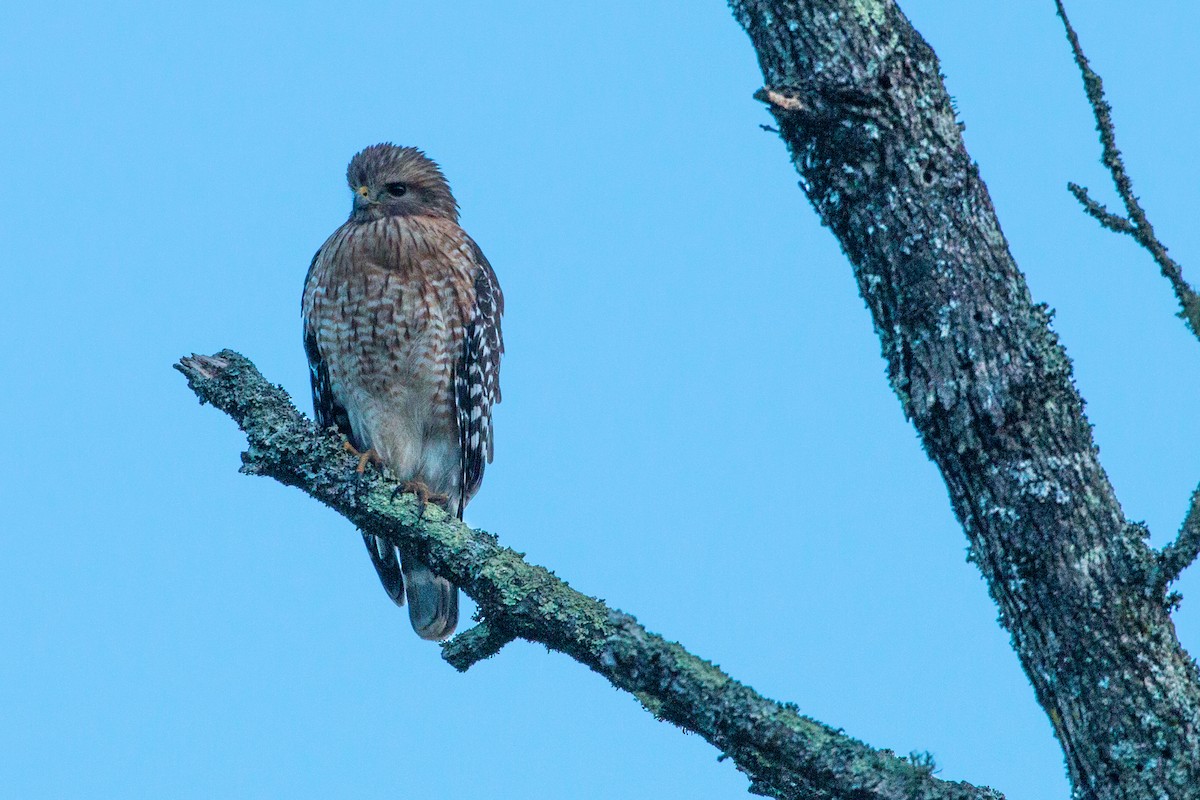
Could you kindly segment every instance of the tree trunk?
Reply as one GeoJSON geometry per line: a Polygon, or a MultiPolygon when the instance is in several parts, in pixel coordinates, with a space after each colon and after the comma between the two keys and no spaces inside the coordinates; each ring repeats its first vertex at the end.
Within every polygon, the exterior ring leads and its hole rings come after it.
{"type": "Polygon", "coordinates": [[[1147,545],[1145,528],[1127,523],[1100,461],[1066,355],[1050,327],[1050,312],[1034,302],[1010,253],[985,186],[966,151],[935,53],[889,0],[731,1],[732,9],[755,46],[766,84],[758,96],[769,104],[810,201],[846,252],[879,335],[892,387],[946,481],[954,509],[968,536],[971,559],[982,571],[1022,665],[1062,744],[1075,795],[1083,799],[1200,797],[1200,675],[1174,634],[1161,557],[1147,545]]]}

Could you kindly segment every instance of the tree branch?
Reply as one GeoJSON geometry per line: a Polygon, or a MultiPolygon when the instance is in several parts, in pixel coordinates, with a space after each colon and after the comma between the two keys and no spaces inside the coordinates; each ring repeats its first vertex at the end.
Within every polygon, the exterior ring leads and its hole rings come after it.
{"type": "Polygon", "coordinates": [[[1110,173],[1116,190],[1126,209],[1127,217],[1121,217],[1112,213],[1088,196],[1087,190],[1074,183],[1069,183],[1068,188],[1088,213],[1113,232],[1129,234],[1149,252],[1160,267],[1161,274],[1170,282],[1181,308],[1179,315],[1195,335],[1200,339],[1200,297],[1183,277],[1181,268],[1168,254],[1167,249],[1158,238],[1135,194],[1121,154],[1116,145],[1112,109],[1105,99],[1101,77],[1090,67],[1077,35],[1069,21],[1062,0],[1055,0],[1057,12],[1062,21],[1077,65],[1082,75],[1086,95],[1094,113],[1102,147],[1102,162],[1110,173]]]}
{"type": "Polygon", "coordinates": [[[1099,221],[1101,225],[1115,232],[1132,234],[1135,228],[1125,217],[1112,213],[1102,204],[1092,198],[1087,189],[1073,182],[1068,182],[1068,189],[1084,208],[1087,213],[1099,221]]]}
{"type": "Polygon", "coordinates": [[[200,400],[227,412],[247,435],[249,446],[243,457],[243,473],[270,477],[302,490],[346,517],[357,527],[407,548],[438,573],[460,585],[478,604],[484,621],[445,645],[444,657],[462,670],[518,637],[566,654],[634,696],[657,717],[703,736],[751,778],[751,792],[782,798],[837,800],[1003,800],[996,791],[937,779],[925,767],[868,746],[798,713],[797,707],[768,700],[680,646],[645,630],[633,617],[574,590],[543,567],[532,565],[488,533],[476,531],[431,505],[422,517],[412,495],[394,496],[399,484],[378,471],[356,475],[357,460],[345,453],[340,436],[319,430],[297,411],[282,388],[268,383],[249,360],[227,349],[213,356],[190,356],[176,365],[200,400]]]}
{"type": "Polygon", "coordinates": [[[1164,587],[1178,578],[1184,570],[1200,556],[1200,486],[1191,496],[1190,508],[1176,540],[1162,549],[1159,558],[1160,573],[1159,578],[1160,585],[1164,587]]]}
{"type": "Polygon", "coordinates": [[[442,658],[458,670],[463,673],[476,663],[496,655],[507,644],[518,637],[495,622],[481,621],[475,626],[458,634],[451,640],[442,644],[442,658]]]}

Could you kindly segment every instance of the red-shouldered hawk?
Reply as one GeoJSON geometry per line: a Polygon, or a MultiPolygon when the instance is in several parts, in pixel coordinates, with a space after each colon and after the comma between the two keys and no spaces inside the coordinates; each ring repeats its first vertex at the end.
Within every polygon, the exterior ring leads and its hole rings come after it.
{"type": "MultiPolygon", "coordinates": [[[[366,148],[352,158],[346,174],[355,199],[350,218],[329,237],[312,260],[302,300],[305,346],[310,366],[317,424],[340,429],[353,449],[386,465],[413,492],[442,503],[461,519],[463,509],[480,486],[486,462],[492,461],[491,407],[500,401],[498,374],[503,345],[501,333],[502,294],[491,266],[475,243],[458,225],[457,204],[439,167],[416,148],[381,144],[366,148]]],[[[399,606],[408,601],[412,626],[423,639],[444,640],[457,627],[457,587],[383,540],[364,533],[368,551],[387,592],[399,606]]]]}

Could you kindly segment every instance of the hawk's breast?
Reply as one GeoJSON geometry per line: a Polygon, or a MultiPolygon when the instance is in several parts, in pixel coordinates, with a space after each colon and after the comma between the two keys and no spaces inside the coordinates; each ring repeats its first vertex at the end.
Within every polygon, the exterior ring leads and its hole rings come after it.
{"type": "Polygon", "coordinates": [[[451,222],[432,218],[393,217],[365,223],[347,223],[331,236],[316,257],[305,288],[302,310],[328,374],[334,402],[343,408],[360,448],[374,448],[400,479],[421,479],[436,491],[452,494],[457,485],[460,455],[453,391],[453,364],[462,347],[464,318],[473,301],[473,262],[465,253],[466,236],[451,222]]]}

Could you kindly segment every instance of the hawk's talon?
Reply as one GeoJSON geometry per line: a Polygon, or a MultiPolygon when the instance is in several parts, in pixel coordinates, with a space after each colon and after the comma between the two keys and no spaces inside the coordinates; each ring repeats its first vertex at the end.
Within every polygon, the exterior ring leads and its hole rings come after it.
{"type": "Polygon", "coordinates": [[[364,452],[358,451],[348,440],[344,444],[344,449],[352,455],[360,459],[355,471],[360,475],[364,474],[367,463],[369,462],[377,466],[383,466],[383,461],[378,452],[371,448],[364,452]]]}
{"type": "MultiPolygon", "coordinates": [[[[428,503],[432,502],[448,511],[449,495],[434,492],[426,483],[419,481],[403,481],[397,489],[400,493],[413,494],[417,497],[419,512],[418,517],[423,517],[428,503]]],[[[393,490],[393,498],[397,491],[393,490]]]]}

